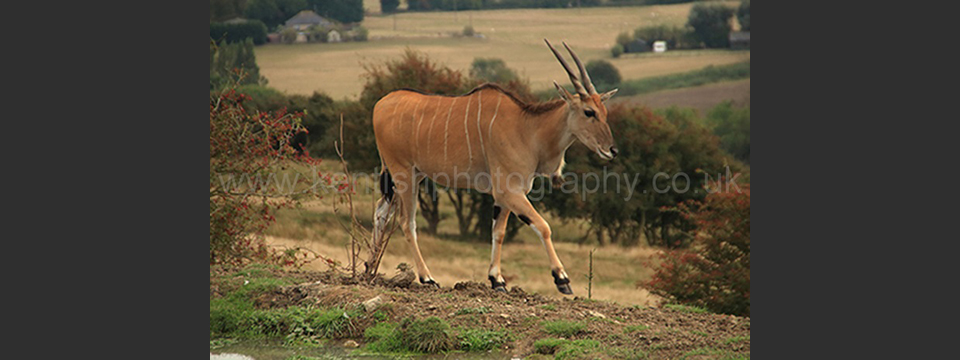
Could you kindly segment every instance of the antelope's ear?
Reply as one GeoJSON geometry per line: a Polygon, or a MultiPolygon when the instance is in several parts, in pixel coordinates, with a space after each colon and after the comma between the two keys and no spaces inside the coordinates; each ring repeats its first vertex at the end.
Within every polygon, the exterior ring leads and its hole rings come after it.
{"type": "Polygon", "coordinates": [[[605,93],[600,96],[602,102],[604,102],[611,98],[612,96],[618,92],[618,89],[614,89],[605,93]]]}
{"type": "Polygon", "coordinates": [[[561,99],[568,103],[572,102],[572,95],[555,81],[553,83],[555,86],[557,90],[560,95],[561,99]]]}

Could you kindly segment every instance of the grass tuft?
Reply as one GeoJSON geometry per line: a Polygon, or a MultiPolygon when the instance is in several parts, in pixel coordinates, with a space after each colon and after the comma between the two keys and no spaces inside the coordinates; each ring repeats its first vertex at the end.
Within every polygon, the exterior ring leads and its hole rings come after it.
{"type": "Polygon", "coordinates": [[[547,333],[558,336],[567,337],[571,337],[584,332],[585,326],[583,323],[577,322],[558,320],[560,321],[548,321],[541,323],[544,329],[547,333]]]}

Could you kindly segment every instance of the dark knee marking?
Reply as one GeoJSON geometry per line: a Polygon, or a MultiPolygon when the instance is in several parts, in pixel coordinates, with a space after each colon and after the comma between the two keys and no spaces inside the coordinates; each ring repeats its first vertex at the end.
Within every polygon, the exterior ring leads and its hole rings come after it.
{"type": "Polygon", "coordinates": [[[501,207],[494,205],[493,210],[493,219],[496,220],[501,212],[501,207]]]}
{"type": "Polygon", "coordinates": [[[518,218],[526,224],[526,225],[530,225],[532,222],[530,218],[525,215],[520,214],[519,216],[518,214],[518,218]]]}
{"type": "Polygon", "coordinates": [[[440,288],[440,285],[432,279],[427,279],[421,276],[419,278],[420,283],[426,285],[432,285],[437,288],[440,288]]]}
{"type": "Polygon", "coordinates": [[[497,291],[506,292],[506,283],[504,282],[498,282],[495,276],[487,276],[490,281],[493,289],[497,291]]]}

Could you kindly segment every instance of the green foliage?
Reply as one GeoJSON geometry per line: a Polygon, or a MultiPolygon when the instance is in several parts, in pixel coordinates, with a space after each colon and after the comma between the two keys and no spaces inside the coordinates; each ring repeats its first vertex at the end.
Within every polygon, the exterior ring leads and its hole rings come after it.
{"type": "Polygon", "coordinates": [[[667,298],[676,303],[701,307],[717,313],[750,316],[750,184],[739,184],[737,190],[718,187],[702,201],[691,201],[680,204],[676,207],[676,212],[697,226],[690,231],[695,235],[696,246],[688,250],[667,251],[660,256],[661,264],[656,268],[652,279],[644,284],[651,292],[667,298]]]}
{"type": "Polygon", "coordinates": [[[473,27],[470,25],[466,25],[463,29],[462,34],[463,36],[468,37],[472,37],[475,35],[475,31],[473,27]]]}
{"type": "Polygon", "coordinates": [[[717,66],[710,65],[699,70],[684,73],[654,77],[637,80],[628,80],[621,83],[619,89],[618,96],[628,96],[670,89],[697,86],[721,81],[742,79],[750,77],[750,61],[727,65],[717,66]]]}
{"type": "Polygon", "coordinates": [[[668,49],[690,49],[699,48],[699,40],[696,36],[692,28],[688,27],[681,27],[662,25],[656,25],[637,28],[634,32],[634,38],[642,39],[646,41],[651,45],[656,41],[665,41],[668,49]]]}
{"type": "Polygon", "coordinates": [[[544,305],[541,305],[540,308],[546,310],[555,311],[556,309],[556,307],[552,304],[548,304],[544,305]]]}
{"type": "Polygon", "coordinates": [[[589,75],[591,80],[600,92],[608,91],[620,84],[622,78],[617,68],[609,62],[605,60],[592,60],[587,63],[585,67],[589,75]]]}
{"type": "Polygon", "coordinates": [[[357,23],[363,21],[364,15],[363,0],[339,0],[335,1],[325,0],[308,0],[310,8],[315,10],[317,14],[327,18],[335,20],[342,23],[357,23]]]}
{"type": "Polygon", "coordinates": [[[486,351],[500,348],[504,344],[511,340],[512,338],[507,330],[503,330],[467,329],[462,331],[458,334],[459,350],[470,352],[475,352],[486,351]]]}
{"type": "Polygon", "coordinates": [[[246,0],[210,0],[210,22],[219,22],[242,16],[244,7],[246,3],[246,0]]]}
{"type": "Polygon", "coordinates": [[[566,340],[555,338],[543,338],[545,339],[536,340],[533,345],[536,353],[545,354],[551,354],[555,353],[566,340]]]}
{"type": "Polygon", "coordinates": [[[633,41],[634,38],[628,33],[626,32],[622,32],[617,35],[616,39],[616,43],[620,45],[625,48],[629,42],[633,41]]]}
{"type": "Polygon", "coordinates": [[[737,17],[742,31],[750,31],[750,0],[742,0],[740,5],[737,11],[737,17]]]}
{"type": "Polygon", "coordinates": [[[722,4],[715,3],[697,2],[691,9],[688,18],[687,25],[693,28],[696,37],[708,47],[713,48],[723,48],[728,47],[729,40],[728,37],[731,30],[732,30],[731,19],[736,10],[728,7],[722,4]]]}
{"type": "Polygon", "coordinates": [[[259,74],[259,68],[256,62],[253,39],[249,37],[238,43],[229,43],[224,40],[217,44],[211,38],[210,49],[210,90],[216,90],[228,85],[235,84],[243,85],[250,84],[258,84],[265,85],[268,81],[259,74]]]}
{"type": "Polygon", "coordinates": [[[299,12],[308,8],[308,4],[306,0],[248,0],[244,12],[244,16],[249,19],[253,19],[261,21],[266,25],[268,29],[274,29],[299,12]]]}
{"type": "Polygon", "coordinates": [[[250,37],[255,45],[263,44],[267,42],[267,27],[262,21],[256,20],[251,20],[241,23],[210,23],[210,37],[215,40],[223,40],[229,43],[234,43],[243,42],[250,37]]]}
{"type": "Polygon", "coordinates": [[[618,43],[614,45],[611,49],[611,54],[613,58],[619,58],[624,52],[624,46],[618,43]]]}
{"type": "Polygon", "coordinates": [[[555,321],[546,321],[541,324],[545,332],[554,335],[564,337],[571,337],[584,332],[586,325],[580,322],[559,320],[555,321]]]}
{"type": "Polygon", "coordinates": [[[392,13],[396,12],[400,2],[399,0],[380,0],[381,7],[381,11],[384,13],[392,13]]]}
{"type": "Polygon", "coordinates": [[[713,128],[713,133],[719,137],[721,141],[721,145],[726,152],[743,161],[749,163],[750,153],[750,106],[735,108],[729,100],[716,106],[708,113],[706,118],[707,124],[713,128]]]}

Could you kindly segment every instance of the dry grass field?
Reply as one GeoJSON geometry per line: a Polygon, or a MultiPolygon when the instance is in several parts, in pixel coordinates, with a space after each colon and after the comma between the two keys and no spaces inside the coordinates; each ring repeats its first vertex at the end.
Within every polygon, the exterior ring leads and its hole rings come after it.
{"type": "MultiPolygon", "coordinates": [[[[261,74],[267,78],[270,86],[289,94],[308,94],[319,90],[337,98],[357,98],[363,86],[363,64],[376,64],[399,57],[407,47],[427,54],[430,58],[452,68],[467,71],[474,57],[500,57],[521,76],[529,79],[534,90],[550,88],[552,80],[565,81],[565,74],[541,39],[547,38],[557,43],[565,41],[576,50],[583,60],[604,59],[611,61],[620,71],[624,79],[635,79],[696,70],[709,65],[723,65],[749,60],[750,51],[705,50],[668,52],[661,54],[626,55],[613,60],[608,52],[619,32],[632,32],[636,27],[661,24],[681,26],[685,23],[691,4],[615,8],[611,7],[575,9],[524,9],[477,11],[406,13],[388,16],[367,15],[362,25],[369,29],[370,41],[359,43],[273,45],[257,46],[256,54],[261,74]],[[471,24],[484,38],[453,37],[471,24]]],[[[378,12],[379,6],[374,10],[369,1],[364,6],[378,12]]],[[[729,6],[736,6],[738,2],[727,2],[729,6]]]]}

